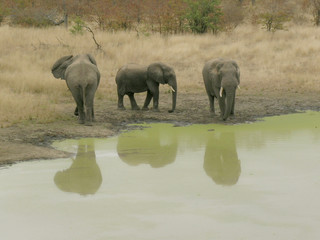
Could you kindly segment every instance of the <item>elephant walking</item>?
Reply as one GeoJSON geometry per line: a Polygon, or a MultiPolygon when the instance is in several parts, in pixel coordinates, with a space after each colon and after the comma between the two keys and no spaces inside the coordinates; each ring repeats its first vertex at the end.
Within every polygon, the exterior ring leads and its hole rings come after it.
{"type": "Polygon", "coordinates": [[[61,58],[55,62],[52,68],[52,73],[55,78],[60,78],[66,80],[67,85],[70,90],[75,101],[77,105],[75,112],[75,115],[79,114],[79,120],[78,120],[80,124],[92,125],[92,121],[94,120],[94,96],[100,81],[100,73],[97,67],[97,64],[94,58],[89,54],[84,54],[75,56],[71,55],[69,56],[65,56],[61,58]]]}
{"type": "Polygon", "coordinates": [[[115,80],[117,85],[118,99],[118,109],[124,109],[123,101],[124,95],[128,95],[131,103],[131,107],[134,111],[140,109],[137,104],[134,97],[134,93],[138,93],[147,91],[147,95],[142,109],[147,110],[150,102],[153,97],[153,109],[158,111],[159,93],[159,84],[167,84],[171,87],[172,93],[172,109],[168,112],[173,112],[176,106],[177,88],[176,76],[174,70],[170,67],[162,63],[154,63],[147,66],[142,66],[134,64],[129,64],[121,67],[117,73],[115,80]]]}
{"type": "Polygon", "coordinates": [[[239,86],[240,82],[240,71],[238,66],[236,62],[232,60],[218,59],[214,59],[206,62],[202,72],[203,79],[210,104],[210,109],[213,114],[215,113],[214,104],[214,98],[218,99],[222,119],[226,120],[229,116],[234,114],[235,98],[236,90],[239,86]]]}

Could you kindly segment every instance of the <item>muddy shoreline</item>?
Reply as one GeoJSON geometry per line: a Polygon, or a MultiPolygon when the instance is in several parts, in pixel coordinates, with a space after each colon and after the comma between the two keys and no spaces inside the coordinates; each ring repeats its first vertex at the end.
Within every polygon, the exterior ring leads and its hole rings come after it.
{"type": "MultiPolygon", "coordinates": [[[[113,136],[118,134],[122,131],[131,128],[127,124],[138,123],[143,123],[166,122],[180,126],[192,124],[208,124],[212,123],[225,124],[236,124],[252,122],[263,117],[294,113],[309,110],[316,111],[320,111],[320,96],[316,93],[307,94],[297,93],[272,93],[261,95],[254,95],[243,90],[236,98],[236,108],[235,116],[224,122],[219,117],[219,110],[216,103],[216,111],[217,115],[212,116],[209,111],[209,105],[206,94],[200,93],[182,93],[178,95],[177,110],[173,113],[167,113],[171,106],[171,101],[170,94],[165,94],[161,96],[160,103],[160,112],[150,111],[132,111],[129,107],[129,101],[125,98],[125,103],[127,110],[122,111],[117,109],[117,105],[115,101],[101,100],[96,101],[95,106],[95,111],[96,121],[92,127],[80,125],[77,122],[76,117],[70,117],[70,120],[59,121],[43,124],[31,123],[17,124],[7,128],[0,128],[0,165],[11,164],[20,161],[24,161],[38,159],[48,159],[69,157],[70,153],[59,151],[51,147],[51,143],[56,140],[87,137],[92,137],[103,138],[113,136]]],[[[67,114],[72,116],[74,106],[70,104],[65,109],[63,114],[67,114]]],[[[138,105],[142,105],[144,98],[144,94],[140,94],[137,98],[138,105]]]]}

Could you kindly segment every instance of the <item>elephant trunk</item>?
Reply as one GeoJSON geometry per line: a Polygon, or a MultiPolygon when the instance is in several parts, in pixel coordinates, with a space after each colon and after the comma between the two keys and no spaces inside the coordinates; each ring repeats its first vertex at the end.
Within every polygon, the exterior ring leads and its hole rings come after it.
{"type": "Polygon", "coordinates": [[[235,97],[235,93],[227,93],[226,96],[226,107],[223,115],[223,119],[224,121],[228,118],[231,113],[233,104],[235,97]]]}
{"type": "Polygon", "coordinates": [[[174,111],[176,107],[177,90],[177,85],[175,81],[173,84],[168,83],[170,84],[169,85],[172,91],[172,109],[167,112],[171,113],[174,112],[174,111]]]}

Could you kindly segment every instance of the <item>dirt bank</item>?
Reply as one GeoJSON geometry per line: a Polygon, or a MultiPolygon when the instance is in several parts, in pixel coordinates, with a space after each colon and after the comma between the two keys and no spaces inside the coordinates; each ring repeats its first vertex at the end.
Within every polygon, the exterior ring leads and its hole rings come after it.
{"type": "MultiPolygon", "coordinates": [[[[199,93],[183,93],[178,95],[177,110],[170,114],[166,111],[171,108],[171,99],[169,94],[160,95],[160,112],[155,112],[151,110],[147,111],[133,111],[129,109],[129,99],[124,99],[128,109],[123,111],[117,110],[117,104],[115,101],[97,100],[95,104],[95,109],[96,121],[94,126],[90,127],[77,124],[76,118],[66,121],[61,121],[45,124],[18,124],[8,128],[0,128],[0,165],[5,164],[34,159],[46,159],[66,157],[71,154],[53,149],[50,145],[54,140],[62,139],[86,137],[106,137],[118,134],[120,131],[128,128],[127,124],[145,122],[169,122],[180,125],[217,123],[224,124],[233,124],[254,121],[259,118],[308,110],[320,111],[320,103],[318,94],[278,93],[271,93],[260,95],[253,95],[242,90],[236,99],[236,111],[235,116],[224,122],[219,119],[219,116],[212,116],[209,111],[209,105],[207,97],[203,92],[199,93]]],[[[139,94],[137,97],[137,103],[141,106],[144,100],[145,94],[139,94]]],[[[72,115],[74,106],[71,105],[64,110],[64,114],[72,115]]],[[[216,113],[220,112],[216,104],[216,113]]]]}

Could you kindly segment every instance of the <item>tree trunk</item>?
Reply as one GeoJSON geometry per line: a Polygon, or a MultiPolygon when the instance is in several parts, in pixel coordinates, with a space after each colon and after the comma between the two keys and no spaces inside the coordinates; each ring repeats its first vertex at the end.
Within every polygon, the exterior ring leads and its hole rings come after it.
{"type": "Polygon", "coordinates": [[[66,0],[63,0],[63,5],[64,17],[64,21],[66,29],[68,29],[68,14],[66,4],[66,0]]]}
{"type": "Polygon", "coordinates": [[[315,16],[316,20],[316,26],[319,26],[320,24],[320,9],[318,9],[316,13],[316,18],[315,16]]]}

